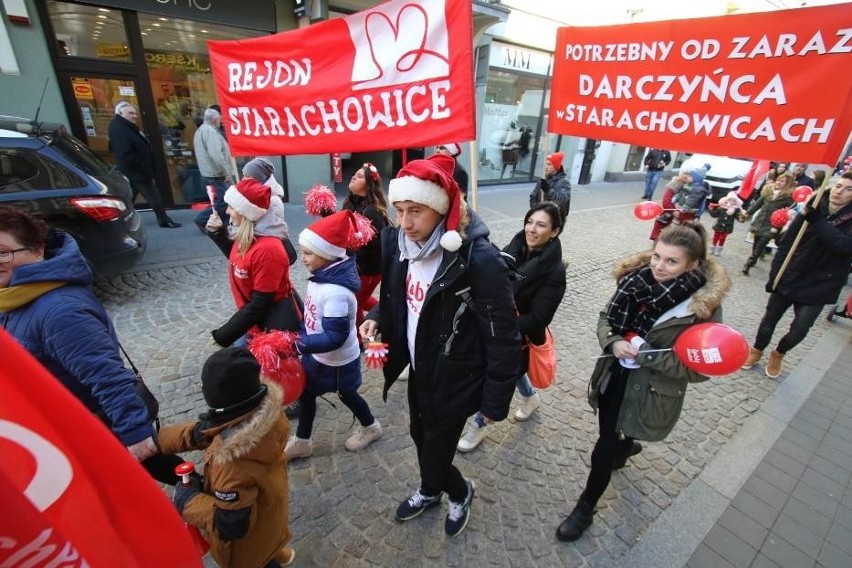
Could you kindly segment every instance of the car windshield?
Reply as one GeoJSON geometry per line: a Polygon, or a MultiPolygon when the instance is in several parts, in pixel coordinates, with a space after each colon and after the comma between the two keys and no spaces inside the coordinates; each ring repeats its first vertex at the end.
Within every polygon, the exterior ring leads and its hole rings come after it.
{"type": "Polygon", "coordinates": [[[93,153],[77,139],[72,136],[66,134],[57,136],[52,140],[51,144],[58,152],[88,175],[95,177],[103,177],[108,175],[111,167],[93,153]]]}

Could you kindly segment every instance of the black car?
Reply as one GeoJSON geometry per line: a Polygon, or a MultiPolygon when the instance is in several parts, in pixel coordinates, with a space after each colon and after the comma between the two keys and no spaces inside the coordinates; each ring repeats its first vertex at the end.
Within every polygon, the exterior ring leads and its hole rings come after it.
{"type": "Polygon", "coordinates": [[[0,115],[0,204],[20,207],[45,220],[50,227],[64,230],[73,236],[96,274],[100,276],[115,275],[137,264],[144,254],[146,246],[144,225],[132,202],[132,193],[127,178],[100,159],[61,125],[41,123],[0,115]]]}

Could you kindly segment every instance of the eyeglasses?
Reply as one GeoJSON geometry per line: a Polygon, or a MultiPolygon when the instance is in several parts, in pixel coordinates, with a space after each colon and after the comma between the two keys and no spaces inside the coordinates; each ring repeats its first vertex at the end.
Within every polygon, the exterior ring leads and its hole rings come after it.
{"type": "Polygon", "coordinates": [[[3,264],[11,262],[14,260],[14,254],[28,250],[30,250],[26,247],[10,250],[0,250],[0,264],[3,264]]]}

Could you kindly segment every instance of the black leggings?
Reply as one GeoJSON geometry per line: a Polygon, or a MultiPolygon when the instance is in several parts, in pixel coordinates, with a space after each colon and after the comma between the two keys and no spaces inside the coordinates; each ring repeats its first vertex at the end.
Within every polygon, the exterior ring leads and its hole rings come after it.
{"type": "Polygon", "coordinates": [[[630,452],[634,440],[628,437],[620,438],[616,430],[618,416],[624,396],[629,375],[629,371],[623,367],[615,360],[610,371],[611,377],[606,391],[600,395],[598,408],[599,424],[599,436],[592,453],[591,468],[585,488],[579,499],[594,508],[610,483],[613,463],[630,452]]]}
{"type": "Polygon", "coordinates": [[[782,354],[787,353],[804,339],[821,312],[824,306],[820,304],[816,305],[796,303],[785,296],[776,292],[771,294],[768,300],[763,317],[760,323],[754,345],[755,349],[762,351],[769,345],[776,326],[786,311],[793,305],[794,317],[789,330],[780,340],[777,347],[777,351],[782,354]]]}
{"type": "MultiPolygon", "coordinates": [[[[310,439],[316,411],[316,403],[317,395],[311,393],[306,389],[300,397],[299,420],[296,432],[297,437],[303,439],[310,439]]],[[[375,420],[366,401],[359,395],[357,391],[353,390],[351,391],[341,392],[337,393],[339,399],[351,410],[362,426],[370,426],[375,420]]]]}

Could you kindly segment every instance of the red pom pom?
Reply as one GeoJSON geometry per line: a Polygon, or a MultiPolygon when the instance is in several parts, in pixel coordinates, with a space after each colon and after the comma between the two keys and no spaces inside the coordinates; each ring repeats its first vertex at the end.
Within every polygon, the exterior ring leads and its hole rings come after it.
{"type": "Polygon", "coordinates": [[[382,369],[387,360],[388,350],[388,344],[386,343],[374,341],[369,341],[365,349],[365,363],[368,368],[375,370],[382,369]]]}
{"type": "Polygon", "coordinates": [[[770,219],[770,223],[771,227],[778,229],[783,228],[789,219],[789,212],[787,208],[776,210],[771,216],[770,219]]]}
{"type": "Polygon", "coordinates": [[[337,209],[337,201],[336,196],[331,189],[323,185],[315,184],[312,188],[305,193],[305,198],[306,212],[310,215],[316,217],[323,217],[335,212],[337,209]]]}
{"type": "Polygon", "coordinates": [[[249,349],[258,361],[261,367],[262,374],[277,383],[284,391],[283,405],[287,405],[298,399],[305,387],[305,374],[299,359],[299,354],[295,347],[295,342],[298,336],[297,332],[276,330],[255,335],[249,345],[249,349]]]}
{"type": "Polygon", "coordinates": [[[353,214],[354,220],[354,230],[348,240],[346,248],[352,250],[359,249],[367,244],[375,237],[376,233],[374,226],[368,218],[357,212],[353,214]]]}

